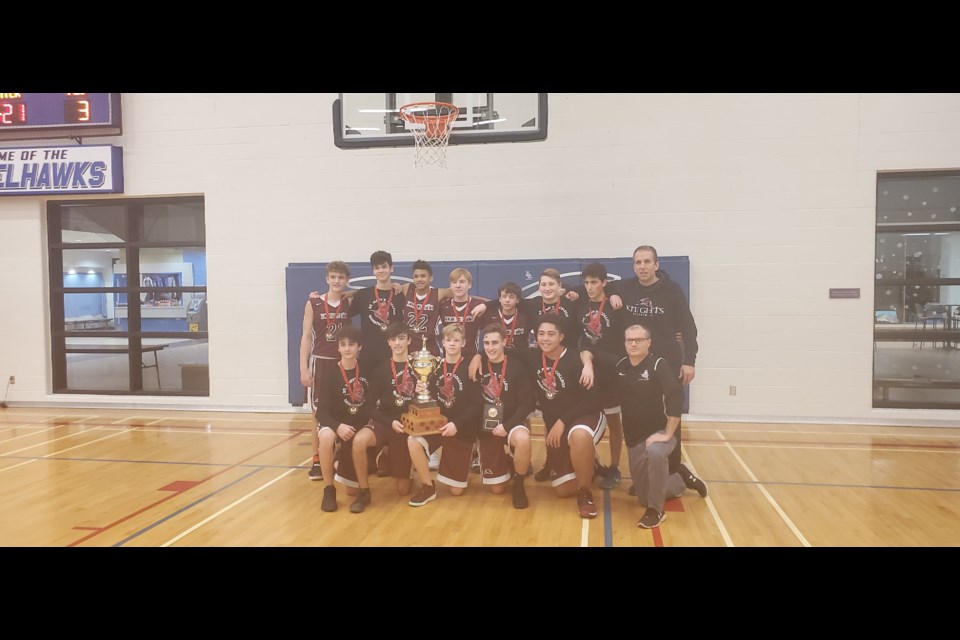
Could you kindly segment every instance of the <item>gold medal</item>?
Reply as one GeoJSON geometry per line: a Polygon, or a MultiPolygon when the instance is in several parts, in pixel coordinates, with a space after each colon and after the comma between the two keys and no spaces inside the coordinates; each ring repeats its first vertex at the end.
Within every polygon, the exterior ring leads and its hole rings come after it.
{"type": "Polygon", "coordinates": [[[380,329],[382,332],[386,332],[388,328],[388,326],[386,325],[382,325],[381,324],[380,329]]]}
{"type": "Polygon", "coordinates": [[[547,399],[550,400],[554,399],[556,396],[556,392],[552,390],[547,390],[545,394],[547,399]]]}
{"type": "Polygon", "coordinates": [[[399,407],[404,405],[405,399],[401,397],[396,397],[395,400],[395,405],[399,407]]]}
{"type": "Polygon", "coordinates": [[[496,408],[495,407],[491,407],[488,411],[488,416],[491,418],[496,418],[498,414],[498,412],[496,408]]]}
{"type": "Polygon", "coordinates": [[[349,405],[348,410],[350,414],[356,414],[358,411],[358,406],[354,405],[349,405]]]}

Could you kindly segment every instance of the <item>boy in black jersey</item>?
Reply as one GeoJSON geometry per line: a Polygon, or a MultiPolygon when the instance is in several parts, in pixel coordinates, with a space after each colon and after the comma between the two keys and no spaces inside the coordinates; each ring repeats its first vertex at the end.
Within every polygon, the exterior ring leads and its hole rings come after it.
{"type": "Polygon", "coordinates": [[[487,413],[480,418],[489,428],[481,430],[479,442],[479,458],[483,484],[490,486],[493,493],[503,493],[507,483],[513,474],[512,497],[513,506],[519,509],[526,508],[529,504],[524,485],[525,476],[529,469],[531,458],[531,445],[530,432],[525,421],[535,407],[535,398],[531,385],[531,377],[520,356],[509,357],[505,352],[506,332],[501,323],[493,322],[482,330],[483,350],[479,368],[482,397],[487,413]],[[500,405],[496,420],[487,423],[489,408],[500,405]]]}
{"type": "Polygon", "coordinates": [[[316,414],[319,461],[325,485],[321,509],[328,512],[337,510],[335,478],[345,484],[349,495],[356,493],[356,481],[344,481],[343,476],[355,479],[352,451],[352,441],[357,432],[372,428],[369,416],[369,377],[366,371],[362,372],[358,357],[361,347],[361,333],[357,327],[347,324],[337,332],[336,337],[340,358],[333,371],[323,379],[318,390],[318,400],[316,414]],[[334,473],[334,459],[337,448],[342,451],[336,477],[334,473]]]}
{"type": "Polygon", "coordinates": [[[427,391],[422,387],[429,384],[429,396],[435,399],[447,421],[440,429],[440,434],[421,436],[408,436],[407,444],[414,467],[422,484],[421,489],[408,501],[411,506],[422,506],[437,498],[436,488],[430,477],[429,455],[442,448],[443,452],[439,465],[437,481],[449,486],[451,495],[461,496],[468,486],[472,448],[477,436],[481,408],[478,384],[467,377],[468,362],[462,356],[464,341],[464,328],[458,324],[450,324],[443,329],[444,360],[433,371],[427,383],[417,382],[417,391],[427,391]]]}
{"type": "Polygon", "coordinates": [[[520,350],[534,376],[534,391],[546,425],[547,465],[550,480],[558,497],[577,496],[578,510],[582,518],[594,518],[597,511],[590,487],[594,476],[596,456],[596,444],[603,435],[606,423],[599,400],[593,391],[585,387],[593,380],[587,381],[583,376],[583,367],[579,353],[564,346],[564,328],[567,323],[558,315],[549,313],[540,317],[537,324],[537,347],[526,351],[520,350]]]}

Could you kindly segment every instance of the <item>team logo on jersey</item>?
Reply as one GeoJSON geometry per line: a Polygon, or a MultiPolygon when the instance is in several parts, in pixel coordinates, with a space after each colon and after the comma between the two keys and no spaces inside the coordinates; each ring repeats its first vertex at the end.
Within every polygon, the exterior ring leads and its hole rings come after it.
{"type": "Polygon", "coordinates": [[[645,369],[640,375],[638,379],[640,380],[647,381],[649,380],[649,370],[645,369]]]}
{"type": "Polygon", "coordinates": [[[446,382],[438,389],[438,400],[443,407],[450,409],[456,400],[456,388],[454,384],[453,376],[449,376],[446,382]]]}
{"type": "Polygon", "coordinates": [[[635,315],[642,316],[663,315],[665,312],[663,307],[656,306],[650,298],[644,298],[634,305],[626,305],[626,308],[635,315]]]}
{"type": "MultiPolygon", "coordinates": [[[[482,393],[484,401],[492,403],[497,402],[500,392],[500,382],[497,376],[491,375],[488,373],[483,375],[482,379],[482,393]]],[[[505,380],[503,386],[504,392],[510,388],[505,380]]]]}
{"type": "Polygon", "coordinates": [[[393,393],[395,404],[398,406],[402,406],[413,399],[415,388],[414,376],[408,374],[406,368],[400,375],[400,384],[395,386],[393,393]]]}
{"type": "Polygon", "coordinates": [[[352,391],[345,385],[341,387],[341,394],[344,395],[343,401],[351,415],[355,415],[363,405],[365,400],[365,390],[362,384],[354,387],[352,391]]]}
{"type": "Polygon", "coordinates": [[[540,389],[544,391],[546,397],[549,401],[555,399],[566,386],[563,376],[558,372],[554,372],[554,378],[551,382],[543,377],[543,370],[540,369],[537,375],[537,383],[540,389]]]}

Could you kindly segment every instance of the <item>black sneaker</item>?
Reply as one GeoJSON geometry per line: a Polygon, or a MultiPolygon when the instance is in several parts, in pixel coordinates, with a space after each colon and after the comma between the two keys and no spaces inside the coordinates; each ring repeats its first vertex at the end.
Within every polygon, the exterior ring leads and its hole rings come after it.
{"type": "Polygon", "coordinates": [[[617,466],[606,467],[606,472],[602,477],[600,484],[600,488],[605,489],[614,489],[620,485],[622,478],[621,474],[617,466]]]}
{"type": "Polygon", "coordinates": [[[704,482],[690,471],[684,464],[680,464],[679,467],[678,472],[683,479],[685,485],[688,489],[692,489],[698,492],[703,499],[707,496],[707,488],[704,482]]]}
{"type": "Polygon", "coordinates": [[[435,500],[437,496],[435,486],[433,483],[426,485],[422,485],[421,489],[408,501],[408,505],[415,507],[424,506],[429,502],[435,500]]]}
{"type": "Polygon", "coordinates": [[[665,518],[665,513],[656,511],[656,509],[652,508],[647,508],[645,512],[638,522],[638,527],[650,529],[658,527],[665,518]]]}
{"type": "Polygon", "coordinates": [[[316,481],[323,480],[322,468],[319,462],[313,462],[311,467],[308,472],[308,478],[312,481],[316,481]]]}
{"type": "Polygon", "coordinates": [[[512,490],[512,497],[513,507],[517,509],[526,509],[529,505],[529,501],[524,488],[523,480],[523,476],[519,476],[514,478],[512,490]]]}
{"type": "Polygon", "coordinates": [[[367,505],[371,504],[371,493],[369,488],[365,489],[360,488],[354,501],[349,508],[352,513],[362,513],[367,505]]]}
{"type": "Polygon", "coordinates": [[[337,510],[336,488],[333,486],[326,486],[324,489],[324,493],[321,505],[322,512],[333,512],[337,510]]]}
{"type": "Polygon", "coordinates": [[[550,479],[550,473],[548,468],[546,464],[534,475],[534,479],[538,482],[544,482],[550,479]]]}
{"type": "Polygon", "coordinates": [[[600,463],[599,459],[595,459],[594,474],[594,478],[601,477],[599,478],[604,478],[610,469],[600,463]]]}

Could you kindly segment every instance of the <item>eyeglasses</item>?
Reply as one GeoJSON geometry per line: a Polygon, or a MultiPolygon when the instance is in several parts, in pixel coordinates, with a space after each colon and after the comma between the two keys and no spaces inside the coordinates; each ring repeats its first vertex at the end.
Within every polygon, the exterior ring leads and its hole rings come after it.
{"type": "Polygon", "coordinates": [[[644,341],[650,340],[650,338],[628,338],[624,341],[628,344],[639,344],[643,342],[644,341]]]}

